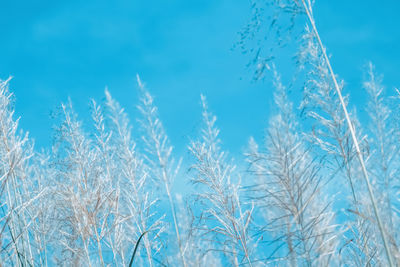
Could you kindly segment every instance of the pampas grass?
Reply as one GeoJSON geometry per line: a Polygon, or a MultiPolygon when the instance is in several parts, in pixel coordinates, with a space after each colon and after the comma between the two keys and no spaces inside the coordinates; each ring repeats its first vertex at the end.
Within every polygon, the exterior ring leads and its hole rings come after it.
{"type": "Polygon", "coordinates": [[[201,96],[202,122],[198,137],[192,136],[186,149],[189,155],[182,164],[175,152],[159,115],[155,99],[137,75],[139,123],[131,122],[126,112],[106,89],[103,102],[91,101],[91,123],[83,123],[73,109],[71,102],[61,105],[52,148],[39,153],[26,133],[19,130],[13,104],[14,99],[8,88],[10,80],[0,82],[0,266],[227,266],[394,266],[400,262],[398,227],[400,222],[399,173],[399,144],[400,138],[399,91],[384,89],[382,76],[377,75],[372,63],[367,64],[363,86],[368,96],[366,107],[369,124],[359,119],[343,81],[336,75],[318,31],[313,12],[313,1],[276,0],[272,1],[252,1],[253,17],[241,34],[240,48],[256,54],[249,66],[255,66],[255,80],[271,79],[274,92],[273,113],[267,125],[260,125],[260,132],[265,128],[264,140],[251,139],[244,155],[231,155],[224,147],[215,116],[209,110],[205,96],[201,96]],[[283,80],[279,72],[279,59],[271,55],[278,49],[284,49],[289,42],[296,46],[295,72],[283,71],[283,80]],[[264,47],[256,40],[261,34],[263,41],[266,27],[270,33],[267,42],[272,48],[264,47]],[[178,192],[177,179],[188,186],[187,192],[178,192]],[[291,96],[294,90],[303,96],[301,102],[291,96]],[[269,21],[266,14],[273,10],[269,21]]]}

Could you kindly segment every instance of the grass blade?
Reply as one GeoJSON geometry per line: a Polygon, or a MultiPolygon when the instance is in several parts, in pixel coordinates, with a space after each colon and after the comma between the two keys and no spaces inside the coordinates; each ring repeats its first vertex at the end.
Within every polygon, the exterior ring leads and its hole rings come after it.
{"type": "Polygon", "coordinates": [[[133,262],[135,257],[135,255],[139,246],[140,242],[143,237],[148,231],[146,231],[142,233],[139,238],[137,242],[136,243],[131,259],[129,265],[129,267],[132,267],[133,262]]]}

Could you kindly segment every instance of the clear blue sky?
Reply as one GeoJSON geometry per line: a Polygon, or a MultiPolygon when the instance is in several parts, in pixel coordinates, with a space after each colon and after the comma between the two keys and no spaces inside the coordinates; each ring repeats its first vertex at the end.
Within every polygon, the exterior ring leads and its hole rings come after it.
{"type": "MultiPolygon", "coordinates": [[[[242,149],[250,135],[261,136],[270,110],[271,87],[269,82],[251,83],[250,71],[244,67],[250,58],[231,48],[238,39],[237,32],[245,25],[251,14],[249,1],[241,0],[198,0],[140,1],[136,0],[36,1],[3,1],[0,12],[1,41],[0,46],[0,78],[14,77],[11,83],[11,90],[16,94],[16,114],[21,117],[21,128],[29,131],[39,147],[50,145],[53,122],[48,115],[62,102],[66,102],[69,96],[82,119],[87,119],[89,98],[101,101],[106,85],[117,100],[133,115],[137,101],[135,74],[139,73],[156,99],[162,119],[173,144],[181,151],[191,135],[196,136],[200,119],[199,94],[204,93],[208,98],[211,109],[218,117],[225,145],[237,152],[242,149]]],[[[317,0],[314,11],[322,38],[332,56],[333,68],[346,82],[348,90],[356,104],[364,102],[361,82],[363,65],[369,60],[376,64],[377,70],[385,75],[385,83],[388,89],[400,85],[398,75],[400,64],[400,2],[392,0],[371,1],[317,0]]]]}

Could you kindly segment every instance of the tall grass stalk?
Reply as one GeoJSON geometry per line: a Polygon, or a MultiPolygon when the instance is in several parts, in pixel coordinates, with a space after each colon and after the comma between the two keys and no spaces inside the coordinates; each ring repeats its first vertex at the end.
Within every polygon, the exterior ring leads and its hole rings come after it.
{"type": "Polygon", "coordinates": [[[328,266],[339,262],[337,249],[339,228],[334,222],[335,215],[331,208],[331,203],[324,198],[325,186],[328,181],[321,174],[322,162],[312,158],[312,151],[306,148],[306,144],[304,136],[299,129],[295,116],[292,110],[292,105],[287,95],[286,89],[281,82],[280,77],[274,67],[272,72],[274,77],[274,85],[275,89],[274,100],[278,110],[276,115],[272,117],[266,134],[264,151],[259,151],[258,146],[253,139],[250,143],[250,151],[247,158],[250,163],[250,170],[258,178],[255,197],[257,206],[263,214],[266,236],[271,236],[277,249],[268,256],[292,266],[328,266]]]}
{"type": "Polygon", "coordinates": [[[33,265],[36,257],[32,230],[39,212],[32,208],[42,196],[43,192],[37,190],[31,182],[30,164],[34,155],[33,144],[28,137],[28,133],[24,133],[18,129],[19,119],[14,119],[13,95],[9,92],[8,87],[10,79],[3,81],[0,80],[0,180],[1,184],[0,199],[0,205],[3,215],[0,219],[1,230],[0,237],[0,241],[2,252],[6,252],[7,255],[2,254],[0,258],[4,263],[9,264],[13,262],[19,266],[33,265]]]}
{"type": "Polygon", "coordinates": [[[152,172],[153,178],[159,180],[164,185],[170,208],[173,220],[173,224],[179,251],[179,256],[182,266],[187,267],[186,259],[185,259],[183,247],[176,210],[176,206],[173,197],[171,189],[171,185],[175,176],[178,174],[180,162],[176,166],[171,155],[173,147],[169,145],[169,141],[157,113],[157,109],[154,105],[152,96],[149,93],[140,79],[139,75],[137,75],[137,81],[141,95],[139,109],[142,114],[143,118],[141,122],[142,127],[146,134],[143,138],[148,155],[146,158],[151,168],[152,172]]]}
{"type": "MultiPolygon", "coordinates": [[[[143,161],[137,149],[136,144],[131,135],[131,125],[125,110],[121,108],[118,102],[112,98],[110,92],[106,89],[106,105],[110,122],[109,126],[113,131],[112,141],[116,151],[114,161],[115,166],[113,171],[117,173],[114,183],[119,192],[119,204],[118,213],[123,221],[118,227],[118,234],[115,236],[117,243],[123,242],[124,245],[117,248],[123,253],[125,251],[130,254],[130,247],[142,233],[148,233],[142,237],[146,253],[147,263],[150,266],[154,266],[153,258],[159,251],[160,247],[158,235],[163,231],[164,224],[163,219],[163,214],[156,213],[157,204],[159,200],[153,193],[149,192],[152,182],[150,178],[148,167],[143,161]],[[125,233],[136,233],[133,237],[125,233]]],[[[125,254],[121,254],[124,263],[125,254]]]]}
{"type": "Polygon", "coordinates": [[[326,63],[329,70],[335,89],[340,101],[351,136],[356,149],[357,156],[361,166],[363,176],[367,187],[370,200],[373,207],[373,210],[378,226],[384,244],[385,252],[387,257],[388,263],[390,267],[394,266],[392,259],[391,251],[389,247],[386,235],[377,206],[376,201],[370,181],[368,173],[363,156],[361,152],[358,140],[351,120],[348,111],[335,75],[331,66],[329,58],[327,55],[326,50],[319,35],[312,12],[312,5],[310,0],[306,2],[305,0],[301,0],[305,11],[312,27],[314,33],[324,57],[326,63]]]}
{"type": "Polygon", "coordinates": [[[191,168],[192,172],[196,175],[192,178],[193,183],[202,189],[197,195],[197,203],[203,210],[199,216],[205,237],[209,236],[215,240],[209,243],[210,250],[215,250],[223,252],[230,261],[230,264],[237,266],[244,265],[253,266],[253,250],[254,240],[250,233],[250,229],[252,225],[252,215],[254,207],[252,203],[245,204],[240,196],[241,190],[241,177],[235,172],[235,166],[227,158],[227,153],[220,149],[219,129],[215,127],[216,117],[209,113],[205,97],[201,96],[203,111],[203,123],[202,136],[201,140],[191,142],[189,149],[196,161],[191,168]]]}

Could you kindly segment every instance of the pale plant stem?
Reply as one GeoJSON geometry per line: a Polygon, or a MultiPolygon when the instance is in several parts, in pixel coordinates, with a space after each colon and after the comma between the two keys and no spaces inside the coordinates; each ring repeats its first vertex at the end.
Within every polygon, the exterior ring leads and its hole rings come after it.
{"type": "Polygon", "coordinates": [[[162,179],[163,179],[171,210],[173,218],[175,231],[176,233],[181,260],[184,267],[187,267],[182,248],[182,244],[179,231],[178,220],[176,215],[176,211],[173,199],[172,198],[171,191],[170,191],[168,175],[166,168],[166,164],[162,158],[161,153],[161,148],[159,147],[159,143],[155,139],[156,145],[157,156],[162,167],[162,179]]]}
{"type": "MultiPolygon", "coordinates": [[[[109,237],[111,250],[113,251],[113,262],[117,264],[118,263],[117,259],[116,255],[117,256],[115,248],[115,245],[112,239],[112,234],[110,233],[109,232],[108,237],[109,237]]],[[[116,226],[116,230],[117,232],[117,228],[116,226]]]]}
{"type": "Polygon", "coordinates": [[[39,243],[38,253],[39,257],[39,261],[41,264],[44,260],[42,257],[41,253],[40,252],[42,251],[42,247],[41,244],[42,246],[40,239],[38,243],[39,243]]]}
{"type": "Polygon", "coordinates": [[[89,247],[88,241],[84,241],[85,246],[84,244],[85,251],[88,261],[88,263],[89,267],[90,267],[92,266],[90,257],[89,250],[88,245],[89,247]]]}
{"type": "MultiPolygon", "coordinates": [[[[168,198],[171,211],[174,223],[174,226],[177,239],[179,252],[183,267],[187,267],[187,265],[182,247],[182,243],[180,235],[178,222],[175,205],[172,197],[169,182],[171,181],[168,173],[167,164],[168,159],[165,159],[162,154],[163,154],[163,150],[162,145],[157,137],[156,130],[156,122],[151,118],[151,114],[147,112],[143,114],[147,117],[151,133],[150,137],[154,143],[155,147],[155,151],[161,170],[161,175],[160,179],[164,182],[165,187],[168,198]]],[[[144,85],[141,81],[139,75],[137,75],[137,79],[138,85],[144,95],[146,95],[146,90],[144,85]]],[[[149,104],[143,103],[145,108],[149,104]]]]}
{"type": "MultiPolygon", "coordinates": [[[[153,266],[152,257],[151,246],[150,241],[147,235],[145,235],[144,237],[143,235],[143,240],[146,252],[149,265],[151,267],[153,266]]],[[[143,210],[140,214],[141,217],[142,227],[139,228],[140,233],[142,233],[146,231],[142,229],[147,229],[147,226],[145,222],[146,221],[143,217],[143,210]]]]}
{"type": "MultiPolygon", "coordinates": [[[[245,246],[243,244],[242,239],[241,239],[239,230],[237,228],[236,222],[232,220],[231,221],[232,227],[234,231],[234,232],[237,236],[236,238],[239,240],[240,244],[244,250],[246,259],[250,264],[251,265],[250,261],[248,259],[247,252],[245,246]]],[[[237,261],[238,253],[235,253],[235,263],[239,264],[238,263],[238,259],[237,261]]]]}
{"type": "Polygon", "coordinates": [[[47,249],[45,245],[44,247],[44,254],[45,266],[47,267],[48,266],[47,253],[47,249]]]}
{"type": "MultiPolygon", "coordinates": [[[[390,230],[392,233],[393,227],[392,208],[390,194],[389,195],[390,188],[389,181],[388,166],[386,152],[384,138],[386,127],[382,124],[384,120],[381,115],[376,124],[377,130],[377,137],[379,144],[380,149],[380,153],[382,160],[382,169],[384,173],[384,186],[385,188],[384,199],[387,203],[388,207],[389,224],[390,230]]],[[[378,101],[377,97],[376,100],[374,101],[378,101]]],[[[371,68],[373,67],[370,64],[371,68]]],[[[371,71],[372,73],[372,68],[371,71]]]]}
{"type": "MultiPolygon", "coordinates": [[[[123,225],[119,224],[116,227],[116,231],[114,233],[114,238],[119,235],[123,225]]],[[[123,249],[121,249],[121,246],[119,246],[121,255],[121,261],[123,266],[125,266],[125,263],[123,249]]],[[[116,215],[117,213],[119,217],[120,215],[120,208],[119,201],[120,201],[118,198],[117,202],[118,201],[116,205],[116,215]]],[[[121,188],[120,183],[118,180],[118,189],[121,188]]],[[[116,258],[116,254],[115,253],[114,258],[116,258]]],[[[111,241],[111,238],[110,239],[111,241]]]]}
{"type": "MultiPolygon", "coordinates": [[[[140,204],[141,200],[139,198],[140,194],[136,185],[136,183],[135,179],[136,179],[137,160],[135,157],[134,161],[135,171],[129,170],[129,174],[128,176],[130,177],[129,181],[131,182],[133,189],[134,201],[134,205],[132,202],[131,206],[137,205],[135,206],[140,207],[141,203],[140,204]]],[[[122,137],[123,146],[125,149],[127,154],[132,155],[132,154],[129,148],[130,146],[129,141],[125,136],[123,132],[122,127],[118,120],[115,120],[115,125],[116,125],[119,136],[122,137]]],[[[144,239],[144,244],[147,256],[147,259],[150,267],[152,267],[153,266],[151,246],[150,240],[148,239],[148,235],[146,235],[142,238],[144,239]]],[[[142,229],[139,227],[139,233],[143,233],[147,227],[146,226],[146,219],[143,213],[144,211],[140,208],[138,212],[140,214],[140,218],[142,229]]],[[[118,189],[121,186],[119,182],[118,183],[118,189]]]]}
{"type": "MultiPolygon", "coordinates": [[[[151,267],[153,266],[152,257],[151,245],[147,235],[143,237],[143,240],[146,252],[149,265],[151,267]]],[[[147,229],[146,224],[146,220],[143,215],[143,210],[140,210],[140,214],[142,227],[139,227],[139,232],[142,233],[146,231],[142,229],[147,229]]],[[[135,196],[139,196],[139,194],[137,191],[137,190],[136,186],[132,186],[134,187],[135,196]]],[[[139,200],[137,198],[136,201],[135,201],[138,206],[140,206],[139,200]]]]}
{"type": "MultiPolygon", "coordinates": [[[[15,238],[16,236],[15,227],[13,217],[13,212],[12,209],[9,215],[11,218],[9,221],[9,228],[12,236],[15,241],[13,245],[15,249],[16,253],[16,262],[18,262],[19,255],[18,254],[18,250],[15,238]]],[[[10,192],[10,187],[8,179],[13,179],[13,175],[10,175],[10,174],[9,170],[5,182],[6,182],[8,203],[9,207],[13,208],[14,207],[12,199],[10,192]]],[[[3,131],[3,141],[6,147],[7,152],[9,153],[10,151],[8,143],[6,136],[5,127],[2,122],[2,127],[1,127],[3,131]]],[[[12,166],[11,163],[10,159],[8,159],[9,161],[9,166],[12,166]]]]}
{"type": "Polygon", "coordinates": [[[293,246],[291,233],[290,228],[289,219],[287,219],[287,240],[289,251],[290,263],[290,267],[294,267],[297,266],[296,259],[294,252],[294,250],[293,246]]]}
{"type": "MultiPolygon", "coordinates": [[[[26,235],[26,241],[28,248],[29,255],[30,257],[30,261],[33,262],[33,257],[30,239],[28,231],[28,229],[24,229],[24,235],[26,235]]],[[[14,189],[16,196],[17,197],[18,197],[21,207],[23,206],[23,203],[21,195],[19,191],[17,195],[16,182],[14,178],[13,180],[14,185],[14,189]]],[[[22,214],[22,221],[23,225],[22,230],[26,226],[28,225],[25,214],[21,208],[22,214]]],[[[26,265],[28,263],[27,260],[28,260],[25,254],[24,256],[26,261],[26,265]]],[[[25,185],[23,178],[22,181],[23,185],[25,185]]]]}
{"type": "Polygon", "coordinates": [[[302,0],[302,2],[308,18],[312,26],[314,33],[319,45],[331,76],[343,110],[345,115],[346,120],[354,143],[363,174],[364,179],[366,183],[369,195],[380,233],[383,241],[388,263],[390,267],[394,266],[392,260],[391,252],[389,247],[384,229],[380,218],[372,188],[370,183],[368,174],[362,154],[359,145],[355,132],[355,130],[352,123],[345,103],[339,86],[332,68],[328,57],[318,32],[311,11],[305,2],[305,0],[302,0]]]}
{"type": "MultiPolygon", "coordinates": [[[[100,142],[101,151],[103,156],[104,163],[106,171],[106,181],[110,180],[110,169],[107,154],[107,150],[105,141],[106,137],[104,135],[104,131],[101,131],[101,126],[103,122],[101,118],[99,122],[95,120],[96,125],[95,126],[100,134],[101,141],[100,142]]],[[[99,256],[102,266],[104,266],[104,262],[101,245],[101,242],[97,228],[96,218],[94,218],[94,230],[96,234],[96,238],[99,256]]],[[[96,110],[96,106],[94,106],[94,110],[96,110]]],[[[100,233],[103,232],[101,228],[100,233]]],[[[114,250],[112,250],[113,255],[114,254],[114,250]]],[[[104,219],[107,220],[107,218],[104,219]]]]}
{"type": "Polygon", "coordinates": [[[232,249],[233,253],[233,262],[235,267],[239,267],[239,263],[237,257],[238,253],[237,253],[235,248],[234,245],[232,249]]]}
{"type": "MultiPolygon", "coordinates": [[[[147,235],[143,237],[143,240],[146,252],[149,265],[151,267],[153,266],[152,258],[151,245],[147,235]]],[[[140,209],[139,214],[140,214],[141,222],[141,226],[142,227],[138,226],[139,233],[142,233],[146,231],[142,229],[147,229],[145,222],[146,221],[143,217],[143,210],[140,209]]],[[[137,206],[140,207],[140,200],[138,199],[139,193],[135,183],[132,183],[133,187],[134,195],[137,197],[133,200],[137,206]]]]}
{"type": "MultiPolygon", "coordinates": [[[[241,244],[243,249],[244,250],[246,259],[250,267],[252,267],[253,266],[249,257],[249,253],[247,248],[247,244],[245,243],[246,237],[244,236],[243,238],[241,235],[240,240],[241,244]]],[[[243,235],[245,235],[244,233],[243,235]]]]}
{"type": "Polygon", "coordinates": [[[300,235],[301,235],[300,239],[302,240],[303,249],[304,249],[306,263],[308,267],[310,267],[312,266],[310,254],[309,249],[307,245],[307,238],[304,233],[306,232],[305,229],[303,218],[303,216],[302,215],[298,216],[296,215],[298,218],[298,222],[297,222],[300,226],[301,231],[300,235]]]}
{"type": "MultiPolygon", "coordinates": [[[[10,203],[10,207],[13,207],[13,209],[18,206],[22,206],[22,199],[17,197],[19,194],[17,193],[16,184],[15,179],[16,181],[15,173],[13,172],[9,174],[7,179],[11,179],[12,180],[7,183],[7,188],[9,201],[10,203]],[[14,192],[14,205],[12,199],[10,192],[12,189],[14,192]],[[10,183],[12,183],[12,187],[10,190],[10,183]],[[20,201],[17,200],[19,199],[20,201]]],[[[24,235],[25,234],[21,232],[26,230],[25,229],[24,225],[26,225],[25,220],[25,218],[22,223],[25,223],[21,226],[19,219],[18,221],[18,225],[20,229],[21,233],[21,237],[17,239],[21,239],[22,239],[22,248],[21,247],[18,249],[17,246],[18,240],[17,241],[16,225],[13,219],[11,219],[10,222],[12,222],[11,233],[13,235],[14,245],[16,251],[17,257],[20,260],[20,264],[22,264],[20,256],[21,252],[19,250],[20,249],[24,249],[23,250],[22,256],[24,257],[25,265],[27,265],[28,264],[26,254],[25,256],[24,239],[23,237],[24,235]]],[[[10,151],[7,140],[5,143],[8,152],[10,151]]],[[[10,158],[9,160],[9,166],[12,166],[12,170],[14,167],[12,163],[10,158]]],[[[14,213],[11,210],[10,215],[13,218],[15,217],[11,215],[14,213]]],[[[30,247],[29,240],[28,241],[28,245],[30,249],[30,247]]],[[[30,253],[31,257],[32,259],[32,253],[30,253]]]]}
{"type": "Polygon", "coordinates": [[[149,264],[150,267],[154,266],[153,265],[151,255],[151,251],[150,242],[148,238],[147,238],[145,239],[144,240],[145,248],[147,253],[147,257],[149,264]]]}
{"type": "MultiPolygon", "coordinates": [[[[242,230],[237,232],[239,233],[238,234],[241,245],[245,253],[245,257],[250,267],[252,267],[253,266],[249,257],[249,254],[246,241],[247,239],[245,229],[245,227],[242,220],[241,221],[239,228],[242,230]]],[[[242,210],[240,205],[240,201],[237,199],[235,200],[236,204],[237,204],[240,216],[240,218],[243,218],[243,215],[242,210]]]]}
{"type": "Polygon", "coordinates": [[[98,249],[99,256],[100,260],[102,266],[104,266],[104,262],[102,253],[101,244],[101,243],[98,232],[97,233],[96,225],[98,224],[93,225],[95,226],[95,229],[94,230],[96,234],[96,238],[98,249]]]}
{"type": "MultiPolygon", "coordinates": [[[[24,259],[25,265],[27,265],[27,259],[25,251],[24,232],[23,234],[24,229],[24,225],[26,225],[27,224],[23,224],[21,227],[21,222],[20,218],[19,214],[17,214],[19,230],[21,231],[20,236],[22,237],[20,237],[22,245],[21,244],[22,248],[22,252],[24,259]]],[[[12,183],[12,187],[14,192],[15,203],[17,203],[17,206],[21,206],[22,208],[22,203],[21,201],[17,201],[19,200],[18,196],[19,194],[16,187],[16,181],[15,183],[16,178],[15,175],[11,175],[13,176],[13,179],[11,179],[12,183]]],[[[24,223],[24,219],[22,222],[23,223],[24,223]]]]}
{"type": "MultiPolygon", "coordinates": [[[[91,267],[92,266],[89,252],[88,248],[88,244],[87,239],[86,241],[83,233],[81,229],[79,232],[79,233],[81,237],[82,241],[84,245],[84,249],[87,259],[88,262],[87,263],[89,267],[91,267]]],[[[79,218],[76,216],[78,216],[77,211],[74,206],[73,209],[73,210],[76,222],[77,221],[79,221],[79,218]]]]}
{"type": "MultiPolygon", "coordinates": [[[[16,236],[16,235],[12,211],[11,211],[9,215],[11,218],[8,223],[9,225],[10,233],[12,236],[13,241],[13,245],[15,249],[16,253],[15,254],[16,258],[16,262],[18,262],[19,255],[18,254],[18,250],[15,238],[16,236]]],[[[7,196],[9,204],[12,209],[13,205],[12,199],[10,193],[10,186],[8,181],[6,181],[7,192],[7,196]]],[[[9,179],[9,177],[5,178],[8,179],[9,179]]]]}
{"type": "Polygon", "coordinates": [[[174,225],[178,243],[179,250],[183,266],[186,267],[187,267],[182,248],[181,240],[179,230],[175,207],[170,190],[167,178],[167,174],[165,168],[163,168],[163,174],[164,182],[166,190],[168,197],[171,210],[174,222],[174,225]]]}

